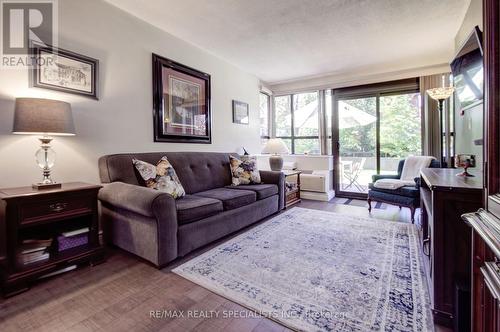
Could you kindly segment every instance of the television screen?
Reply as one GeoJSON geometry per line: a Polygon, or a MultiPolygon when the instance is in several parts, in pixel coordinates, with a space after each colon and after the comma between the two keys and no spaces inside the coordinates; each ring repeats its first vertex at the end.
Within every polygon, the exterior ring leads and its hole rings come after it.
{"type": "Polygon", "coordinates": [[[460,103],[460,109],[464,110],[482,102],[483,98],[483,59],[481,43],[481,31],[477,27],[465,43],[451,64],[452,73],[454,78],[454,83],[456,94],[460,103]]]}

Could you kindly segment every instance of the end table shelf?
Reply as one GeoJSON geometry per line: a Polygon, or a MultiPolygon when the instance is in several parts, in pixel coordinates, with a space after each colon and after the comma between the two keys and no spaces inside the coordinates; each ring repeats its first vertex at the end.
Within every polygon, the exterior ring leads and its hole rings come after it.
{"type": "Polygon", "coordinates": [[[281,172],[285,175],[285,208],[289,208],[291,206],[300,202],[301,201],[300,192],[300,177],[301,171],[291,170],[285,170],[281,172]],[[288,180],[295,177],[297,179],[292,182],[288,180]],[[292,189],[289,188],[289,184],[290,185],[292,189]]]}
{"type": "Polygon", "coordinates": [[[0,189],[0,241],[0,271],[2,291],[3,295],[7,297],[27,290],[32,282],[48,274],[76,265],[85,263],[98,264],[104,260],[104,250],[99,241],[99,231],[97,203],[97,195],[101,186],[75,182],[63,184],[61,188],[54,189],[38,190],[27,187],[0,189]],[[57,236],[80,229],[82,241],[70,249],[60,250],[58,246],[57,236]],[[31,254],[30,249],[26,250],[26,241],[35,241],[31,243],[32,249],[37,255],[44,256],[41,260],[28,263],[23,259],[31,254]]]}

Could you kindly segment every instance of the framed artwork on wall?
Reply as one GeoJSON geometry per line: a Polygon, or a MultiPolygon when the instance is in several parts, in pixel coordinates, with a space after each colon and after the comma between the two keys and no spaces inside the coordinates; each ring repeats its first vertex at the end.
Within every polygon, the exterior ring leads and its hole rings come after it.
{"type": "Polygon", "coordinates": [[[160,56],[153,53],[153,97],[154,119],[154,142],[204,143],[211,144],[211,119],[210,96],[210,75],[160,56]]]}
{"type": "Polygon", "coordinates": [[[233,123],[241,124],[245,124],[248,125],[249,123],[249,107],[248,103],[246,103],[239,101],[233,100],[232,103],[233,119],[233,123]]]}
{"type": "Polygon", "coordinates": [[[30,46],[32,55],[34,59],[30,71],[30,87],[35,87],[48,89],[80,95],[98,99],[98,88],[99,60],[59,48],[48,45],[39,44],[35,42],[31,42],[30,46]]]}

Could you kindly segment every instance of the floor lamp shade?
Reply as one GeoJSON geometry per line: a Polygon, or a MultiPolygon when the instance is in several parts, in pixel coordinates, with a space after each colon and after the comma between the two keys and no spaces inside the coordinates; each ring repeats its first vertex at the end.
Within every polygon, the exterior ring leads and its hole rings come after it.
{"type": "Polygon", "coordinates": [[[428,95],[433,99],[437,101],[442,100],[444,100],[452,96],[454,91],[454,87],[438,87],[440,88],[435,88],[427,90],[428,95]]]}
{"type": "Polygon", "coordinates": [[[52,136],[65,135],[75,135],[75,131],[71,107],[69,103],[61,101],[35,98],[16,98],[13,132],[16,134],[35,134],[52,136]]]}

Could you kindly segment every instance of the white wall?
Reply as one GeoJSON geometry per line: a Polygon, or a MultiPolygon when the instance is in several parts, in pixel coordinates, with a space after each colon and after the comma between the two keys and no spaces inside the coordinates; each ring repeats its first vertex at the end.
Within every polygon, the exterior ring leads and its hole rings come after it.
{"type": "Polygon", "coordinates": [[[74,95],[29,87],[27,70],[1,70],[0,76],[0,187],[28,185],[39,180],[42,174],[34,162],[34,154],[38,147],[37,138],[30,136],[11,135],[15,97],[37,97],[63,100],[72,103],[77,137],[56,137],[53,146],[59,156],[52,174],[56,181],[76,181],[99,182],[97,162],[99,156],[110,153],[156,151],[211,151],[234,152],[244,145],[250,153],[260,153],[258,98],[259,82],[257,78],[214,56],[192,45],[158,29],[100,0],[59,0],[59,47],[100,59],[100,101],[74,95]],[[212,133],[213,144],[209,145],[153,143],[151,52],[153,52],[210,74],[212,79],[212,112],[213,116],[212,133]],[[244,101],[250,104],[250,126],[232,124],[231,99],[244,101]]]}
{"type": "Polygon", "coordinates": [[[470,4],[466,13],[463,21],[455,38],[455,48],[457,52],[458,50],[465,41],[476,25],[483,31],[483,15],[482,0],[471,0],[470,4]]]}
{"type": "MultiPolygon", "coordinates": [[[[483,138],[483,119],[484,107],[482,103],[464,111],[466,112],[462,115],[458,106],[455,111],[455,130],[456,134],[455,141],[455,154],[472,154],[476,155],[476,172],[481,172],[483,169],[483,145],[474,145],[474,140],[483,138]]],[[[457,53],[470,34],[473,30],[475,26],[479,26],[481,30],[483,26],[482,5],[482,0],[472,0],[459,30],[455,38],[455,45],[457,53]]],[[[454,105],[459,105],[459,102],[455,95],[456,100],[454,105]]]]}

